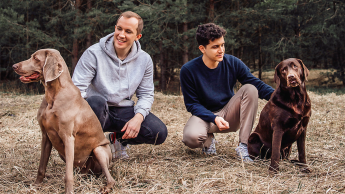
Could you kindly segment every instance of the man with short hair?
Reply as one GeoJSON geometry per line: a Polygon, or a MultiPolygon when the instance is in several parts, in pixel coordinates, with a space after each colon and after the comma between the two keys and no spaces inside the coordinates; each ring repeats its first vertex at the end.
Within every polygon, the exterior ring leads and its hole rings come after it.
{"type": "Polygon", "coordinates": [[[259,97],[268,101],[274,89],[263,82],[251,74],[249,68],[239,59],[231,55],[225,54],[225,43],[224,38],[226,31],[221,27],[212,23],[201,25],[197,27],[196,38],[202,55],[184,64],[180,72],[181,86],[184,98],[185,105],[187,109],[193,115],[186,124],[183,133],[183,140],[184,144],[191,148],[202,148],[203,153],[208,154],[216,154],[215,141],[213,133],[221,133],[234,132],[239,129],[239,146],[235,149],[239,157],[246,161],[252,161],[249,157],[247,146],[249,136],[251,132],[257,111],[259,97]],[[235,95],[233,90],[237,80],[243,85],[235,95]]]}
{"type": "Polygon", "coordinates": [[[167,129],[164,123],[158,118],[150,112],[154,97],[153,70],[153,63],[151,57],[145,52],[141,48],[139,40],[142,36],[141,32],[143,28],[143,20],[139,15],[128,10],[120,15],[115,26],[115,32],[108,35],[100,39],[99,43],[94,44],[85,51],[76,65],[72,79],[74,83],[80,90],[82,95],[87,101],[97,116],[105,132],[112,132],[107,136],[111,143],[111,147],[113,154],[113,158],[124,158],[128,157],[125,149],[127,144],[141,144],[145,143],[158,145],[164,142],[167,136],[167,129]],[[135,92],[138,99],[136,106],[132,98],[135,92]]]}

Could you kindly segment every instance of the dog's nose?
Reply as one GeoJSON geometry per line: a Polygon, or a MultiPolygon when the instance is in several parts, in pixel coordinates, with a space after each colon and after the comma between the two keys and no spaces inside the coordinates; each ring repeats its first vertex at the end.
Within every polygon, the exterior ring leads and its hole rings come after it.
{"type": "Polygon", "coordinates": [[[17,64],[15,64],[11,67],[15,70],[17,70],[19,68],[17,64]]]}
{"type": "Polygon", "coordinates": [[[292,74],[289,74],[288,77],[289,78],[293,78],[296,77],[292,74]]]}

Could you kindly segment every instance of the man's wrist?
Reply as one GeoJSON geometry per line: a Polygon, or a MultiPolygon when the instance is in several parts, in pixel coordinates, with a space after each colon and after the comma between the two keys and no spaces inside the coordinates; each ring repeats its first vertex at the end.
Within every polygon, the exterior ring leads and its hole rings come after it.
{"type": "Polygon", "coordinates": [[[140,113],[136,113],[134,117],[138,118],[138,120],[139,118],[142,123],[144,119],[144,116],[140,113]]]}

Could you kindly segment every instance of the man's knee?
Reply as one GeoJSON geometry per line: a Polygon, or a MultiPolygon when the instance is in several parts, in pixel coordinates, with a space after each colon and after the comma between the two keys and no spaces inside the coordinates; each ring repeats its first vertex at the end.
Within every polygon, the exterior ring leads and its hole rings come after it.
{"type": "Polygon", "coordinates": [[[97,96],[91,96],[86,99],[86,100],[92,109],[95,111],[95,109],[97,109],[101,107],[103,108],[107,103],[107,102],[103,97],[97,96]]]}
{"type": "Polygon", "coordinates": [[[190,148],[194,149],[195,148],[199,148],[203,147],[203,145],[207,138],[207,135],[197,134],[185,134],[183,135],[183,139],[182,141],[184,144],[190,148]]]}
{"type": "Polygon", "coordinates": [[[254,96],[258,97],[258,91],[256,87],[254,85],[250,84],[246,84],[242,86],[242,87],[249,96],[254,96]]]}
{"type": "Polygon", "coordinates": [[[243,94],[244,98],[247,98],[249,100],[258,101],[258,91],[256,87],[254,85],[250,84],[246,84],[242,86],[241,89],[243,89],[243,94]]]}
{"type": "Polygon", "coordinates": [[[165,141],[168,134],[168,131],[166,125],[162,123],[162,124],[159,129],[160,129],[158,133],[157,134],[155,142],[155,145],[159,145],[163,143],[165,141]]]}
{"type": "Polygon", "coordinates": [[[150,134],[156,135],[153,137],[151,137],[150,144],[159,145],[163,143],[165,141],[168,134],[167,126],[157,117],[153,114],[151,113],[145,118],[143,126],[144,125],[148,130],[149,128],[150,134]]]}

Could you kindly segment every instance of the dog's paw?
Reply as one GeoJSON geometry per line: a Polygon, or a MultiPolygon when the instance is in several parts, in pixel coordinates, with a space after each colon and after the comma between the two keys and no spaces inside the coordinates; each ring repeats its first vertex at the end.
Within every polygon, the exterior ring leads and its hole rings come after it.
{"type": "Polygon", "coordinates": [[[269,175],[272,176],[273,176],[278,173],[279,169],[279,167],[274,167],[270,166],[269,169],[269,175]]]}
{"type": "Polygon", "coordinates": [[[300,171],[304,173],[311,173],[312,171],[313,170],[309,169],[307,164],[303,163],[302,163],[298,160],[290,160],[291,163],[295,164],[300,167],[300,171]]]}
{"type": "Polygon", "coordinates": [[[100,192],[102,194],[106,194],[110,193],[111,189],[110,190],[107,186],[102,188],[101,187],[100,192]]]}
{"type": "Polygon", "coordinates": [[[306,173],[310,173],[313,171],[307,167],[302,167],[300,170],[301,172],[306,173]]]}
{"type": "Polygon", "coordinates": [[[300,161],[299,163],[299,160],[290,160],[290,162],[295,164],[299,165],[300,161]]]}
{"type": "Polygon", "coordinates": [[[30,194],[39,193],[39,192],[42,187],[43,183],[38,183],[34,182],[36,183],[30,184],[30,188],[29,186],[27,193],[30,194]]]}

